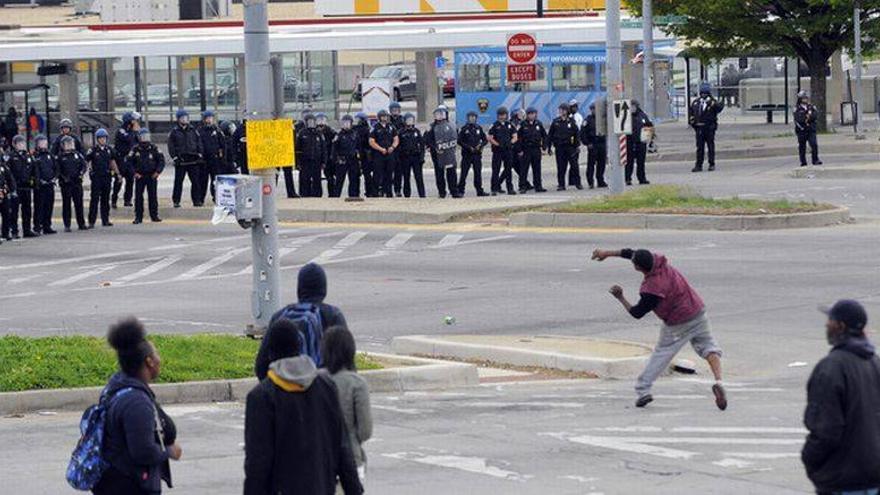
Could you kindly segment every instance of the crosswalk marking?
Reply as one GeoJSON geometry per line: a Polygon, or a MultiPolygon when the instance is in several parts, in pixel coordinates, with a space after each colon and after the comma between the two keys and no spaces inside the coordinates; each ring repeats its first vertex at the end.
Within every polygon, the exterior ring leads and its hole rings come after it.
{"type": "Polygon", "coordinates": [[[439,243],[428,247],[430,249],[441,249],[451,247],[456,247],[473,244],[495,241],[513,238],[516,236],[514,235],[502,235],[464,241],[462,240],[464,236],[457,234],[448,234],[439,243]]]}
{"type": "Polygon", "coordinates": [[[137,271],[121,277],[116,280],[116,283],[122,283],[131,282],[148,276],[158,272],[168,267],[181,260],[184,256],[180,255],[174,255],[162,258],[157,261],[156,262],[137,271]]]}
{"type": "Polygon", "coordinates": [[[22,264],[20,265],[0,266],[0,271],[5,271],[7,270],[54,266],[65,264],[78,263],[83,261],[87,261],[111,258],[124,256],[142,254],[137,251],[120,251],[122,252],[104,253],[72,258],[22,264]]]}
{"type": "Polygon", "coordinates": [[[238,248],[230,250],[197,266],[174,278],[173,280],[188,280],[193,279],[212,269],[221,265],[232,259],[236,256],[246,251],[251,251],[250,247],[238,248]]]}
{"type": "Polygon", "coordinates": [[[439,248],[443,248],[453,246],[457,244],[462,240],[464,236],[459,234],[448,234],[442,238],[440,242],[434,247],[439,248]]]}
{"type": "Polygon", "coordinates": [[[334,245],[331,249],[326,250],[311,260],[311,262],[318,263],[322,263],[330,260],[337,256],[349,248],[353,246],[367,235],[367,232],[360,231],[349,234],[334,245]]]}
{"type": "MultiPolygon", "coordinates": [[[[279,248],[279,261],[287,255],[297,251],[302,247],[320,238],[334,236],[339,234],[339,232],[333,232],[329,233],[318,234],[310,236],[300,237],[292,239],[290,244],[291,245],[279,248]]],[[[253,270],[253,265],[251,264],[244,269],[237,273],[237,275],[245,275],[252,274],[253,270]]]]}
{"type": "Polygon", "coordinates": [[[56,281],[49,283],[48,286],[53,287],[61,287],[73,284],[85,279],[113,269],[118,266],[114,264],[98,267],[94,267],[84,272],[56,281]]]}
{"type": "Polygon", "coordinates": [[[385,243],[384,249],[389,251],[399,249],[411,239],[415,235],[411,233],[398,233],[385,243]]]}

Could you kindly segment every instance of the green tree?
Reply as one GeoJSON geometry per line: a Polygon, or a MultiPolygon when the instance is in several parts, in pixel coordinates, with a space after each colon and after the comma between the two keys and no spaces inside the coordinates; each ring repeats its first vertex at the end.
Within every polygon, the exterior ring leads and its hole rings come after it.
{"type": "MultiPolygon", "coordinates": [[[[833,53],[840,49],[852,49],[854,40],[853,29],[854,0],[654,0],[654,15],[676,15],[684,18],[683,23],[668,26],[669,33],[686,40],[699,58],[705,61],[737,56],[742,53],[759,50],[777,52],[781,55],[797,55],[809,69],[811,94],[821,116],[819,123],[820,130],[827,130],[826,105],[826,68],[833,53]]],[[[862,30],[863,48],[866,52],[877,51],[880,38],[880,0],[861,0],[863,12],[861,26],[862,30]]],[[[625,5],[636,15],[641,15],[642,0],[624,0],[625,5]]]]}

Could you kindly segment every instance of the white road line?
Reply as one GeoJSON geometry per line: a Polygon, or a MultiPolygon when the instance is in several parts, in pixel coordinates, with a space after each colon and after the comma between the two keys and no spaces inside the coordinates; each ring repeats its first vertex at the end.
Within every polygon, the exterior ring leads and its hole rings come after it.
{"type": "Polygon", "coordinates": [[[725,458],[720,460],[712,462],[712,464],[722,467],[731,468],[737,468],[742,469],[751,467],[753,463],[745,460],[732,458],[725,458]]]}
{"type": "Polygon", "coordinates": [[[400,460],[405,460],[427,465],[443,467],[517,482],[525,482],[534,477],[530,475],[525,475],[512,471],[489,465],[487,460],[483,458],[452,455],[428,455],[412,452],[400,452],[398,453],[381,454],[385,457],[400,460]]]}
{"type": "MultiPolygon", "coordinates": [[[[332,233],[326,233],[303,237],[296,238],[292,240],[290,246],[279,248],[279,259],[283,259],[287,255],[296,251],[300,248],[311,242],[324,237],[334,236],[339,234],[339,232],[334,232],[332,233]]],[[[236,274],[239,275],[247,275],[252,274],[253,268],[252,264],[236,274]]]]}
{"type": "Polygon", "coordinates": [[[434,246],[430,246],[433,248],[444,248],[453,246],[457,244],[462,240],[464,236],[459,234],[448,234],[442,238],[440,242],[434,246]]]}
{"type": "Polygon", "coordinates": [[[390,240],[386,242],[384,248],[389,251],[399,249],[411,239],[415,235],[411,233],[399,233],[394,235],[390,240]]]}
{"type": "Polygon", "coordinates": [[[104,253],[93,255],[42,262],[37,262],[18,265],[4,266],[0,266],[0,271],[19,269],[55,266],[64,264],[79,263],[84,261],[88,261],[102,259],[132,255],[143,254],[137,251],[120,251],[122,252],[108,253],[104,253]]]}
{"type": "Polygon", "coordinates": [[[451,234],[445,236],[438,244],[427,247],[430,249],[440,249],[480,243],[489,242],[513,238],[516,236],[514,235],[502,235],[478,239],[464,241],[460,240],[465,236],[456,234],[451,234]]]}
{"type": "Polygon", "coordinates": [[[166,268],[181,260],[184,255],[176,255],[168,256],[160,259],[154,263],[140,270],[119,278],[113,283],[123,283],[130,282],[149,276],[166,268]]]}
{"type": "Polygon", "coordinates": [[[760,460],[770,460],[790,458],[800,458],[801,454],[799,452],[781,453],[753,452],[724,452],[720,454],[725,457],[731,457],[760,460]]]}
{"type": "Polygon", "coordinates": [[[334,258],[346,250],[354,245],[367,235],[367,232],[359,231],[357,232],[352,232],[338,242],[330,249],[326,250],[310,261],[316,263],[325,263],[334,258]]]}
{"type": "Polygon", "coordinates": [[[33,296],[38,294],[37,293],[32,291],[30,292],[20,293],[4,295],[0,295],[0,300],[5,299],[25,298],[33,296]]]}
{"type": "Polygon", "coordinates": [[[558,438],[576,443],[626,452],[651,455],[667,458],[676,459],[689,459],[696,456],[700,453],[662,447],[645,443],[639,443],[640,438],[618,437],[586,436],[582,436],[567,438],[563,435],[557,434],[549,434],[558,438]]]}
{"type": "Polygon", "coordinates": [[[73,284],[77,282],[110,270],[118,267],[114,264],[112,265],[107,265],[99,267],[94,267],[86,271],[73,276],[52,282],[47,285],[50,287],[61,287],[73,284]]]}
{"type": "Polygon", "coordinates": [[[675,427],[668,430],[673,432],[688,433],[755,433],[778,434],[806,434],[808,430],[798,427],[675,427]]]}
{"type": "Polygon", "coordinates": [[[14,278],[8,280],[8,284],[12,285],[19,284],[32,280],[44,275],[48,272],[42,272],[20,277],[14,278]]]}
{"type": "Polygon", "coordinates": [[[409,415],[415,415],[431,413],[434,411],[432,410],[427,410],[407,408],[401,408],[393,406],[388,406],[375,404],[371,404],[371,409],[376,410],[383,410],[391,412],[409,415]]]}
{"type": "Polygon", "coordinates": [[[178,276],[172,279],[176,281],[183,280],[190,280],[195,278],[210,270],[223,264],[232,259],[236,256],[246,251],[251,251],[250,247],[238,248],[230,250],[197,266],[178,276]]]}

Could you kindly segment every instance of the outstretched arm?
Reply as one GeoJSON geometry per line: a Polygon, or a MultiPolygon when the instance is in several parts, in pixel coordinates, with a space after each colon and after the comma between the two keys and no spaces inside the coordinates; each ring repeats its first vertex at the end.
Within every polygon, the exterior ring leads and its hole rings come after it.
{"type": "Polygon", "coordinates": [[[591,259],[598,261],[602,261],[609,257],[619,257],[628,259],[632,259],[633,251],[634,250],[626,248],[627,249],[615,250],[607,250],[597,249],[593,251],[591,259]]]}

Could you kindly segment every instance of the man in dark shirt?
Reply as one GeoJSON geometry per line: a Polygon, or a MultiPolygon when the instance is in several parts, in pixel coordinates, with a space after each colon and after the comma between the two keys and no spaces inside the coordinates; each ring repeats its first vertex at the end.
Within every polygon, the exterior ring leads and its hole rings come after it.
{"type": "Polygon", "coordinates": [[[399,139],[397,129],[391,124],[389,113],[385,110],[379,110],[378,115],[379,121],[370,133],[369,144],[373,151],[372,160],[376,176],[375,178],[378,188],[378,196],[393,197],[392,184],[392,177],[396,161],[395,151],[399,145],[399,139]]]}
{"type": "Polygon", "coordinates": [[[547,143],[547,133],[542,123],[537,117],[537,108],[529,107],[526,111],[526,118],[520,125],[518,131],[518,140],[522,154],[522,174],[523,182],[520,186],[519,193],[523,194],[528,190],[524,186],[528,181],[528,173],[531,169],[536,193],[546,192],[542,184],[542,176],[541,163],[543,151],[547,143]]]}
{"type": "Polygon", "coordinates": [[[514,164],[514,156],[513,149],[518,140],[516,128],[508,119],[509,114],[507,108],[502,106],[496,110],[497,120],[490,129],[488,135],[488,140],[492,147],[492,168],[491,191],[493,196],[501,192],[502,183],[506,184],[507,194],[516,195],[512,183],[512,175],[514,164]]]}

